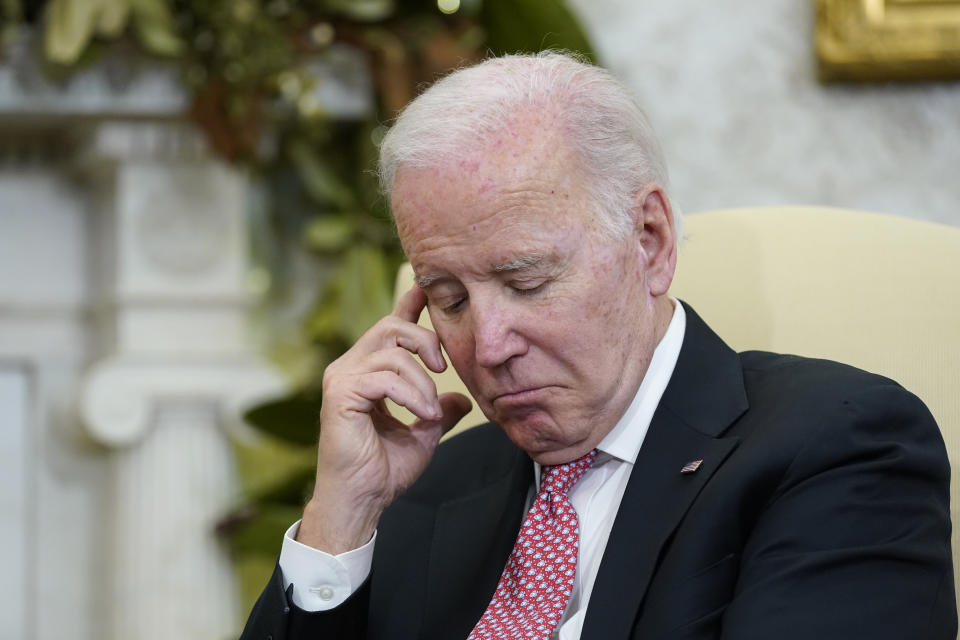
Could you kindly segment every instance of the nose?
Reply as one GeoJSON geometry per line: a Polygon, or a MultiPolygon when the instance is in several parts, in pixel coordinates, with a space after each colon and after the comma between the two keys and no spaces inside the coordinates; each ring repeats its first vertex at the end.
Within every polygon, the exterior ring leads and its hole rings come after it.
{"type": "Polygon", "coordinates": [[[495,299],[481,300],[475,298],[471,300],[475,354],[477,365],[487,368],[494,368],[526,352],[527,343],[520,330],[519,316],[504,301],[495,299]]]}

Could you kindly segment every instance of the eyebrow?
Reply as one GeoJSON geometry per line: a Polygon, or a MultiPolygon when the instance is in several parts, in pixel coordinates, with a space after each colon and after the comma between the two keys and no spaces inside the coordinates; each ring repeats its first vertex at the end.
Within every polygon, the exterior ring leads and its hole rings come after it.
{"type": "MultiPolygon", "coordinates": [[[[544,262],[545,258],[543,255],[531,255],[518,258],[497,265],[492,269],[496,273],[501,273],[518,271],[536,266],[544,262]]],[[[418,288],[424,289],[428,288],[438,281],[444,279],[446,276],[442,274],[427,274],[414,277],[418,288]]]]}
{"type": "Polygon", "coordinates": [[[437,274],[427,274],[429,275],[416,276],[415,280],[418,287],[422,289],[425,289],[429,287],[437,281],[443,278],[444,276],[437,274]]]}
{"type": "Polygon", "coordinates": [[[538,265],[544,261],[544,256],[540,255],[531,255],[518,258],[501,264],[494,267],[494,271],[498,273],[517,271],[529,268],[538,265]]]}

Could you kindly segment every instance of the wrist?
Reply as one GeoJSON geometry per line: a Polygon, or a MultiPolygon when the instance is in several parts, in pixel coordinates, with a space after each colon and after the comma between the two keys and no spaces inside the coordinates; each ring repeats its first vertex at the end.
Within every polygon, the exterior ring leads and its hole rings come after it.
{"type": "Polygon", "coordinates": [[[328,502],[315,495],[305,506],[300,526],[295,539],[301,543],[332,555],[336,555],[359,548],[369,542],[376,529],[382,509],[374,505],[354,504],[339,504],[328,502]]]}

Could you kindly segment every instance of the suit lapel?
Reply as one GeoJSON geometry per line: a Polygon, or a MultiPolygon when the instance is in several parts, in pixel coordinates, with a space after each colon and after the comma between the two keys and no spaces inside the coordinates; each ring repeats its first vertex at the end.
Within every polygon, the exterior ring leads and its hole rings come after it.
{"type": "Polygon", "coordinates": [[[628,639],[664,545],[700,491],[740,441],[736,438],[720,436],[747,408],[739,357],[717,337],[686,304],[687,327],[677,364],[652,421],[629,480],[603,556],[589,604],[581,638],[628,639]],[[703,461],[694,473],[681,473],[682,467],[696,460],[703,461]]]}
{"type": "Polygon", "coordinates": [[[527,455],[518,449],[513,449],[514,461],[508,473],[492,480],[478,491],[441,504],[437,511],[428,570],[428,589],[425,616],[429,628],[423,638],[445,638],[466,637],[489,603],[516,538],[524,513],[524,504],[533,481],[533,463],[527,455]]]}

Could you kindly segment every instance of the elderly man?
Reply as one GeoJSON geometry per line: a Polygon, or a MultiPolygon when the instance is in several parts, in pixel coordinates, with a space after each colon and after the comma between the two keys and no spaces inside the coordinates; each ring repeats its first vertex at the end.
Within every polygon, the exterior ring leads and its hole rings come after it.
{"type": "Polygon", "coordinates": [[[678,219],[666,192],[666,169],[653,133],[630,94],[606,72],[558,53],[492,59],[442,79],[405,109],[381,147],[381,175],[418,285],[324,373],[316,487],[300,522],[287,532],[277,570],[251,614],[243,638],[479,639],[484,638],[895,638],[954,639],[957,626],[951,560],[947,457],[936,425],[922,404],[895,383],[836,363],[729,349],[689,307],[668,296],[677,256],[678,219]],[[437,446],[440,437],[469,410],[469,400],[458,393],[439,396],[426,371],[446,368],[441,345],[490,422],[437,446]],[[391,416],[383,404],[388,397],[418,418],[408,426],[391,416]],[[437,333],[415,325],[424,306],[437,333]]]}

